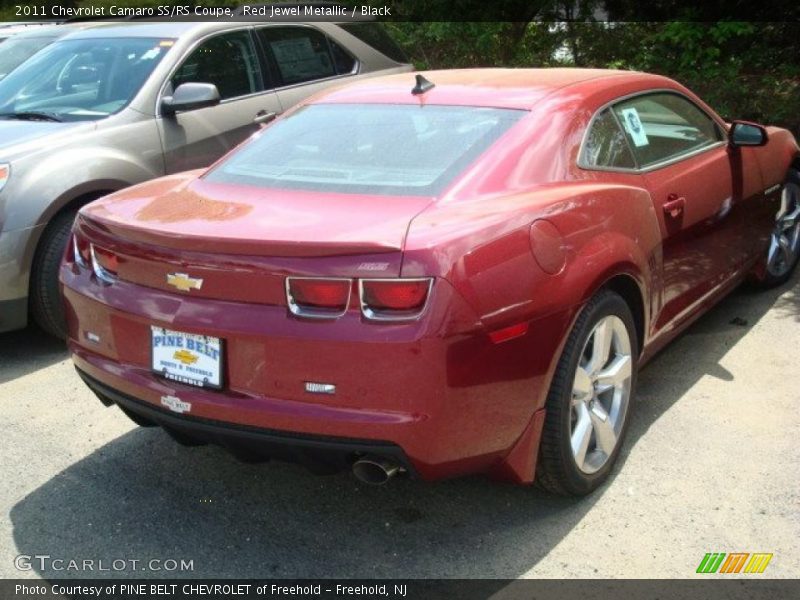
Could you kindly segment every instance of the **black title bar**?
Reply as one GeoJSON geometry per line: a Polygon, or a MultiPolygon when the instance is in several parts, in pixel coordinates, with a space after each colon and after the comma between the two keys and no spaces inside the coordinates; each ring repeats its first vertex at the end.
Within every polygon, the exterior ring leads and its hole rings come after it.
{"type": "Polygon", "coordinates": [[[353,0],[261,3],[230,0],[199,0],[194,2],[182,0],[139,1],[133,0],[65,0],[50,1],[22,0],[0,0],[3,18],[14,21],[49,20],[122,19],[260,21],[304,21],[316,20],[339,21],[367,19],[386,21],[492,21],[520,22],[541,21],[781,21],[800,21],[800,3],[795,0],[705,0],[701,3],[694,0],[539,0],[353,0]]]}

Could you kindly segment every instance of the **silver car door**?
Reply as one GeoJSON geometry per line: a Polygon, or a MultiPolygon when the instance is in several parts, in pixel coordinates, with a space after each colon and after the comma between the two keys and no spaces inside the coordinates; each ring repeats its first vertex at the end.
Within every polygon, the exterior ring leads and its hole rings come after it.
{"type": "Polygon", "coordinates": [[[222,99],[218,105],[166,115],[159,112],[157,119],[163,145],[166,170],[168,174],[207,166],[258,130],[258,117],[272,112],[279,113],[281,108],[278,98],[265,82],[264,73],[250,27],[213,35],[204,39],[190,51],[171,76],[162,93],[162,97],[169,95],[182,83],[210,83],[216,85],[222,99]]]}

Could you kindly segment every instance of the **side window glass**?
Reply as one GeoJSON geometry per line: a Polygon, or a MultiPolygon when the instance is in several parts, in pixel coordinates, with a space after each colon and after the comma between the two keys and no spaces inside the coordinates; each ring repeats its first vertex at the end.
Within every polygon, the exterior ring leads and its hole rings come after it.
{"type": "Polygon", "coordinates": [[[608,168],[622,168],[633,169],[636,165],[629,146],[610,109],[605,109],[593,122],[584,143],[581,159],[581,164],[587,167],[608,168]]]}
{"type": "Polygon", "coordinates": [[[180,67],[171,80],[173,90],[183,83],[210,83],[217,86],[221,99],[233,98],[262,91],[264,88],[259,64],[251,35],[248,31],[236,31],[211,38],[196,48],[180,67]]]}
{"type": "Polygon", "coordinates": [[[351,73],[355,70],[356,64],[356,60],[345,50],[335,42],[328,37],[328,40],[337,74],[342,75],[351,73]]]}
{"type": "Polygon", "coordinates": [[[722,133],[714,121],[704,112],[688,100],[679,95],[670,93],[655,93],[634,98],[617,104],[614,109],[635,154],[641,168],[684,155],[714,144],[722,140],[722,133]]]}
{"type": "Polygon", "coordinates": [[[259,30],[259,34],[267,51],[273,56],[278,69],[281,85],[290,85],[330,77],[337,75],[337,69],[327,37],[318,30],[308,27],[266,27],[259,30]]]}

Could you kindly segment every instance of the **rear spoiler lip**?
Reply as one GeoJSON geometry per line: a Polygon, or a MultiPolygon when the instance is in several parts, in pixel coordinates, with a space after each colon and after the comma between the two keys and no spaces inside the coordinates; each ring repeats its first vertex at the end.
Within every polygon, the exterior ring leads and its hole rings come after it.
{"type": "Polygon", "coordinates": [[[94,215],[90,218],[80,214],[75,226],[83,231],[90,240],[95,239],[100,243],[104,241],[126,245],[133,244],[142,244],[174,251],[179,251],[236,255],[280,257],[323,257],[357,255],[368,255],[401,252],[405,235],[400,244],[387,244],[371,241],[346,240],[341,241],[288,240],[248,239],[225,237],[215,237],[173,233],[154,230],[141,227],[132,227],[116,220],[106,219],[94,215]]]}

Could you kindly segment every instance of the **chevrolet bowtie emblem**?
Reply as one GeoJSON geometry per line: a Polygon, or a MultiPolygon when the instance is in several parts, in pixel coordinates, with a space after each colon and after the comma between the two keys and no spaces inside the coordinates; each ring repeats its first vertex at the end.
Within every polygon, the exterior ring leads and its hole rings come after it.
{"type": "Polygon", "coordinates": [[[198,361],[199,357],[186,349],[182,349],[174,353],[173,358],[177,360],[186,365],[191,365],[198,361]]]}
{"type": "Polygon", "coordinates": [[[201,289],[203,283],[203,279],[193,278],[184,273],[175,273],[173,274],[167,274],[167,283],[182,291],[188,291],[192,289],[201,289]]]}

